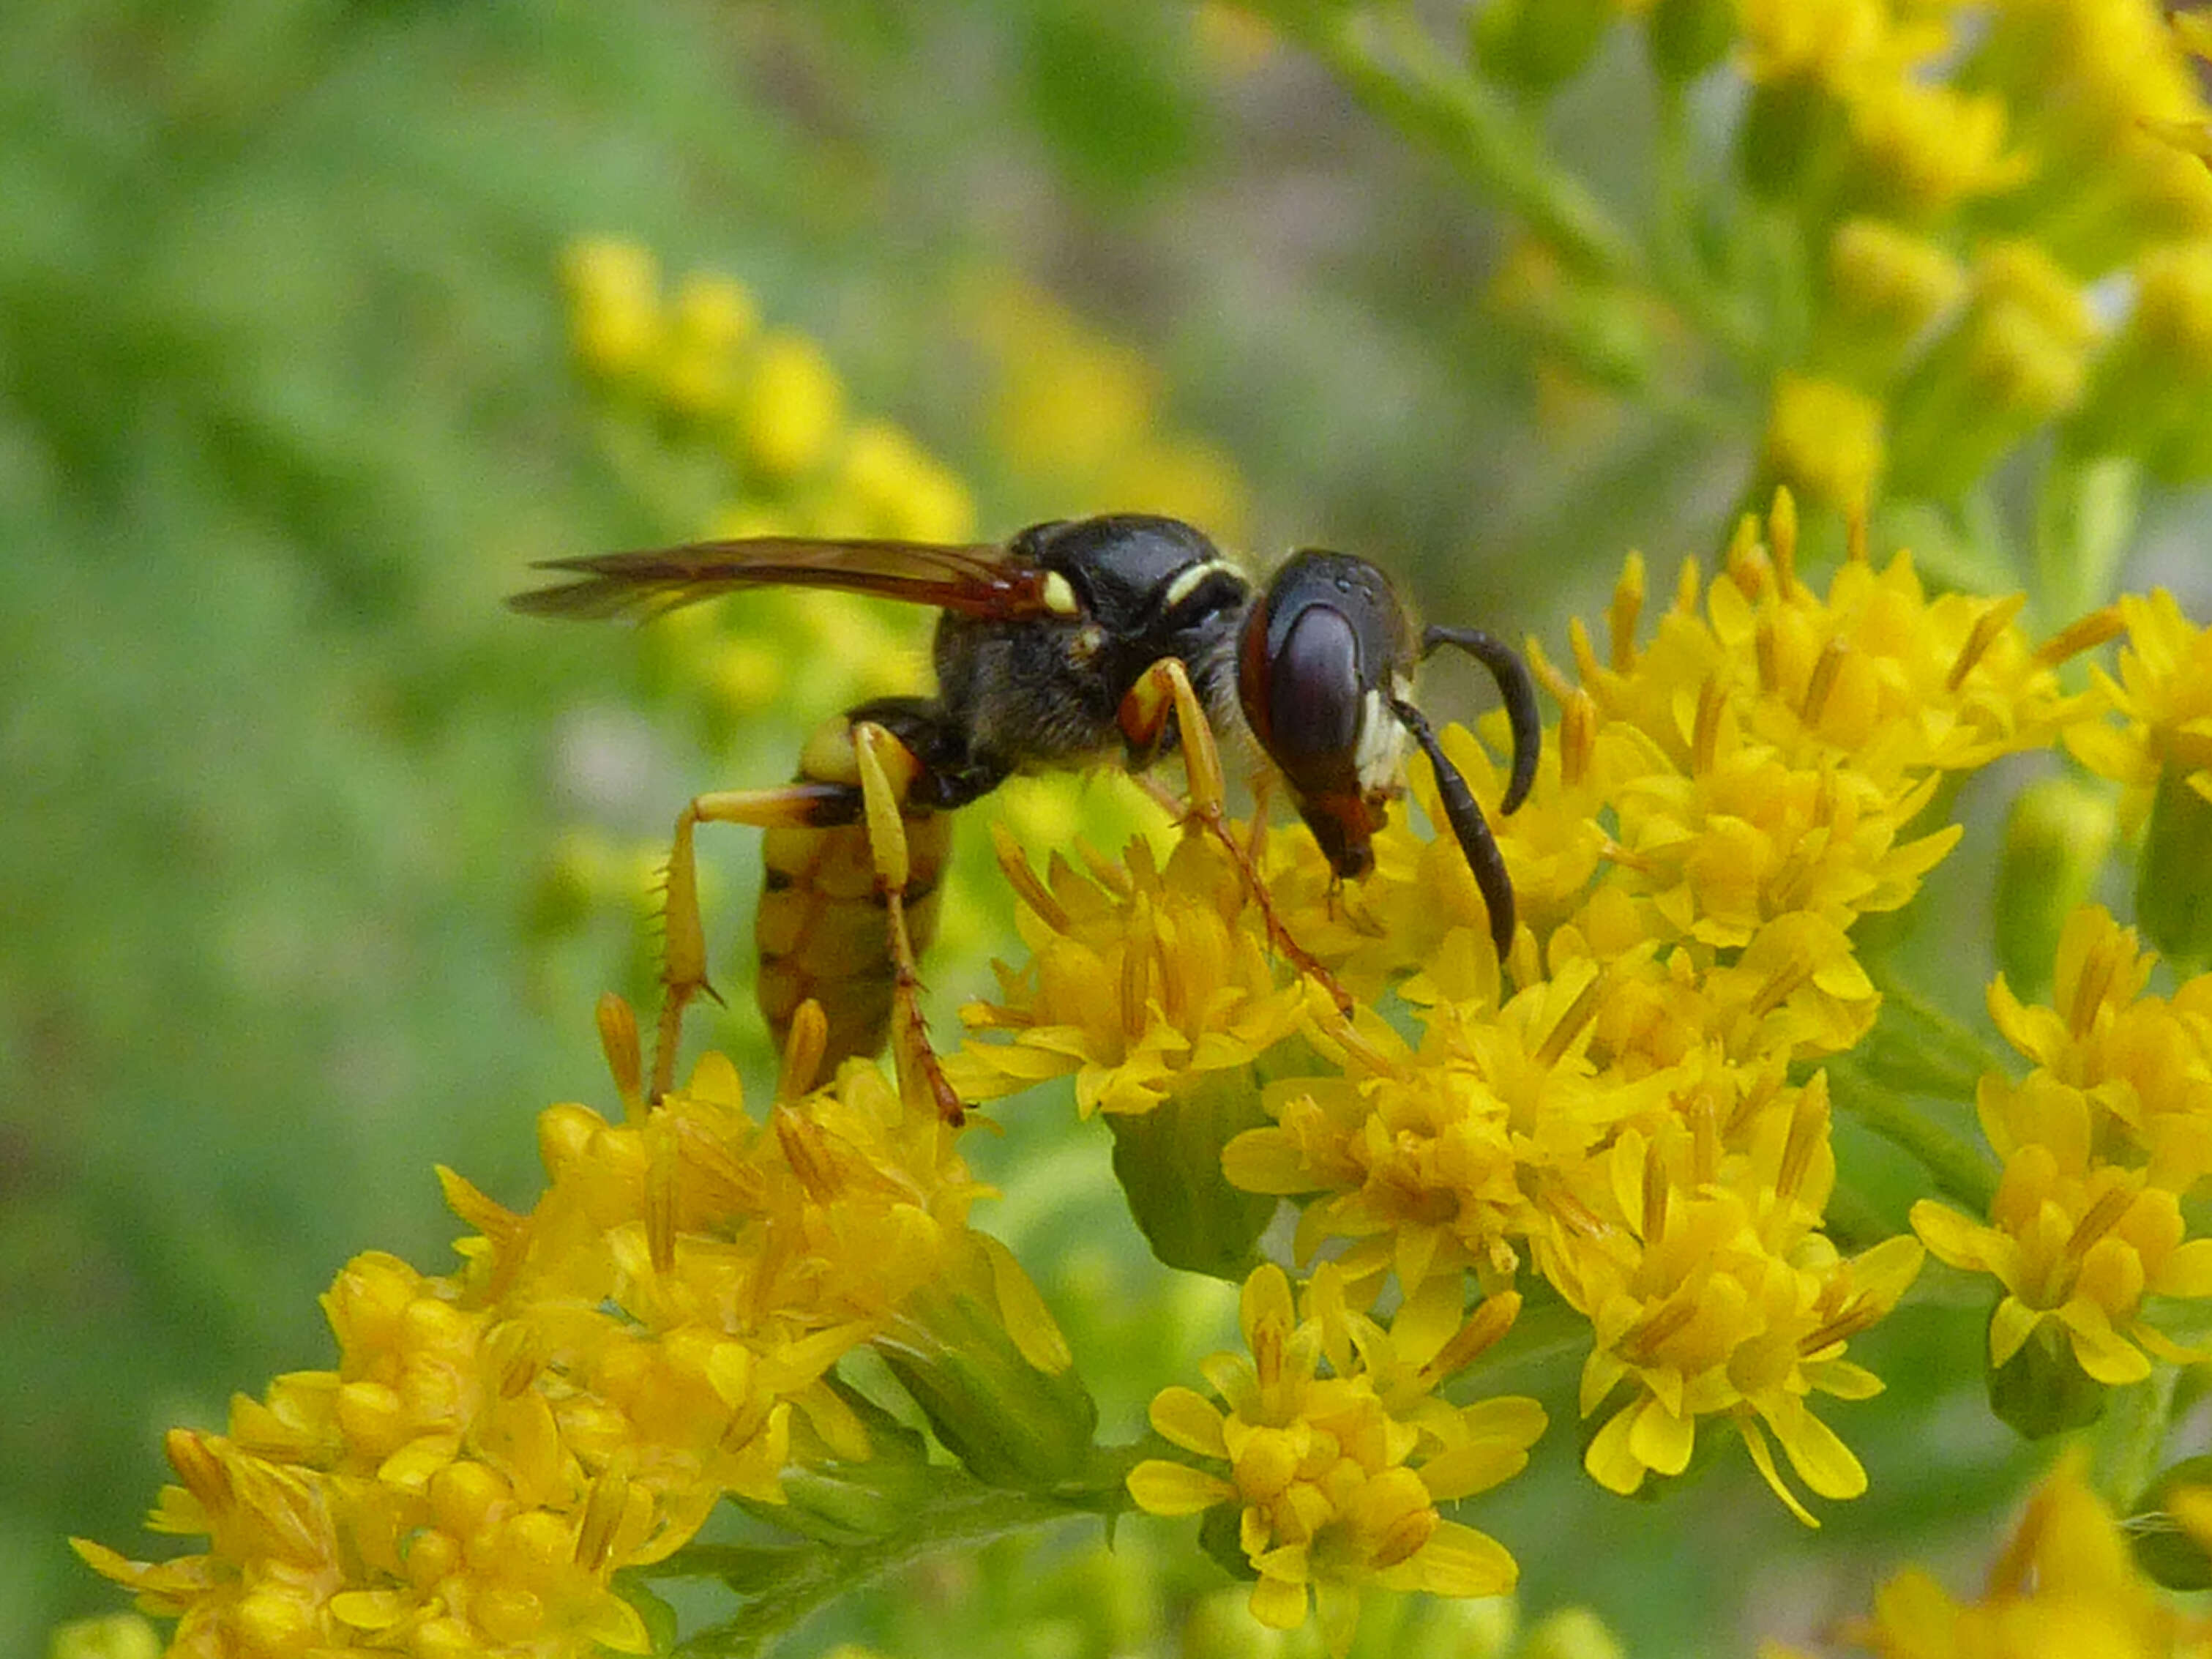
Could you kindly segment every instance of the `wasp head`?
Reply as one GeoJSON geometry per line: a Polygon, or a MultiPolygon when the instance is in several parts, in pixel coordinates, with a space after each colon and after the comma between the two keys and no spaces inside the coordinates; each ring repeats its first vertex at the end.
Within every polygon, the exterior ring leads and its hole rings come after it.
{"type": "Polygon", "coordinates": [[[1239,654],[1239,694],[1249,725],[1285,781],[1297,808],[1339,878],[1358,878],[1373,866],[1371,836],[1384,823],[1386,802],[1396,793],[1405,730],[1394,708],[1407,696],[1412,657],[1408,622],[1395,592],[1376,566],[1348,556],[1310,550],[1295,554],[1276,574],[1247,619],[1239,654]]]}

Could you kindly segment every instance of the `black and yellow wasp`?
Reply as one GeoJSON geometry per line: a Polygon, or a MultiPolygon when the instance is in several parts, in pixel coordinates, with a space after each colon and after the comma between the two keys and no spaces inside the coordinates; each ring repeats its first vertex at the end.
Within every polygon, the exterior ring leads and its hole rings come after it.
{"type": "MultiPolygon", "coordinates": [[[[828,1018],[827,1064],[892,1044],[902,1079],[956,1123],[963,1110],[930,1053],[919,1002],[918,956],[932,939],[953,811],[1018,773],[1115,765],[1142,774],[1164,754],[1183,754],[1191,811],[1242,859],[1224,817],[1220,748],[1254,749],[1283,784],[1340,879],[1364,875],[1411,738],[1431,760],[1445,816],[1481,890],[1501,957],[1515,933],[1513,887],[1481,810],[1410,696],[1412,669],[1441,645],[1468,651],[1496,678],[1511,724],[1513,766],[1499,811],[1512,812],[1534,781],[1540,737],[1534,684],[1517,653],[1481,630],[1413,627],[1390,580],[1372,563],[1342,553],[1298,551],[1258,587],[1197,529],[1168,517],[1119,514],[1033,525],[1000,546],[763,538],[552,561],[570,579],[511,599],[524,612],[581,618],[647,614],[742,588],[787,585],[844,590],[936,606],[935,696],[889,697],[859,704],[812,735],[787,786],[699,795],[680,814],[670,860],[664,1006],[653,1079],[655,1097],[670,1085],[683,1008],[707,986],[705,940],[697,908],[692,835],[700,822],[741,823],[764,829],[765,884],[756,921],[759,1005],[781,1043],[803,1003],[817,1001],[828,1018]]],[[[1304,969],[1316,967],[1267,913],[1276,944],[1304,969]]]]}

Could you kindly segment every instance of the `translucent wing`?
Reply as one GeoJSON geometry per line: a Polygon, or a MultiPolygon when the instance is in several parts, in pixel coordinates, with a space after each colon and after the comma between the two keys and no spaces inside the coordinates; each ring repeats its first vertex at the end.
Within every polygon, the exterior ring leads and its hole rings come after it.
{"type": "Polygon", "coordinates": [[[1049,573],[1010,556],[996,544],[952,545],[891,540],[815,540],[795,538],[762,538],[545,561],[534,568],[572,574],[575,579],[511,596],[509,605],[525,613],[587,619],[650,615],[739,589],[776,585],[836,589],[898,599],[983,617],[1012,620],[1054,614],[1045,592],[1049,573]]]}

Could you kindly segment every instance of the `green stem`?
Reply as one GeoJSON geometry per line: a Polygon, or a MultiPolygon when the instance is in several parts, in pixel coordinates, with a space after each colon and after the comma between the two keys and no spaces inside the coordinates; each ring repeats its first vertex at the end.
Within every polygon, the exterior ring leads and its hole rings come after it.
{"type": "Polygon", "coordinates": [[[1386,65],[1364,37],[1359,15],[1332,6],[1282,5],[1273,13],[1278,24],[1334,71],[1367,106],[1408,134],[1425,137],[1477,185],[1525,222],[1576,268],[1617,281],[1633,280],[1643,263],[1634,243],[1579,179],[1556,163],[1536,131],[1504,94],[1442,53],[1411,13],[1394,6],[1381,15],[1398,65],[1386,65]]]}
{"type": "Polygon", "coordinates": [[[933,1470],[932,1492],[912,1504],[904,1525],[878,1539],[832,1545],[819,1541],[774,1547],[694,1545],[640,1572],[651,1578],[722,1577],[744,1600],[738,1615],[691,1634],[674,1651],[694,1659],[740,1659],[763,1653],[817,1610],[882,1577],[950,1548],[972,1548],[1010,1534],[1087,1514],[1109,1518],[1130,1506],[1123,1480],[1138,1458],[1139,1447],[1098,1449],[1091,1474],[1082,1484],[1046,1492],[1018,1492],[987,1486],[956,1469],[933,1470]]]}
{"type": "Polygon", "coordinates": [[[1971,1103],[1977,1098],[1981,1077],[2005,1070],[2005,1057],[1991,1048],[1977,1031],[1878,962],[1868,962],[1865,968],[1884,1000],[1875,1030],[1858,1049],[1869,1078],[1909,1090],[1971,1103]]]}
{"type": "Polygon", "coordinates": [[[1936,1121],[1911,1097],[1887,1086],[1847,1057],[1828,1063],[1832,1093],[1838,1105],[1862,1123],[1915,1158],[1929,1173],[1936,1188],[1977,1216],[1985,1216],[1996,1189],[1999,1171],[1991,1158],[1978,1144],[1936,1121]]]}
{"type": "Polygon", "coordinates": [[[2134,1386],[2108,1390],[2104,1419],[2097,1431],[2094,1462],[2094,1484],[2107,1501],[2124,1514],[2144,1495],[2160,1468],[2172,1419],[2179,1369],[2169,1364],[2157,1364],[2149,1378],[2134,1386]]]}

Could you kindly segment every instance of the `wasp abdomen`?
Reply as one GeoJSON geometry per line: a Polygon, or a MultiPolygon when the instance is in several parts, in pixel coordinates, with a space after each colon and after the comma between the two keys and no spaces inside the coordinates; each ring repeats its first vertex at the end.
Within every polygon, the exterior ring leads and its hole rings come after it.
{"type": "MultiPolygon", "coordinates": [[[[842,715],[817,729],[802,753],[797,783],[824,785],[823,823],[771,828],[763,837],[764,885],[756,919],[757,1000],[780,1047],[799,1006],[810,999],[820,1003],[829,1023],[824,1070],[851,1056],[879,1053],[888,1035],[896,983],[884,897],[878,887],[867,825],[860,811],[859,771],[853,752],[850,718],[842,715]]],[[[939,911],[939,886],[951,847],[951,823],[946,814],[900,800],[906,841],[909,878],[904,890],[906,927],[917,956],[933,939],[939,911]]]]}

